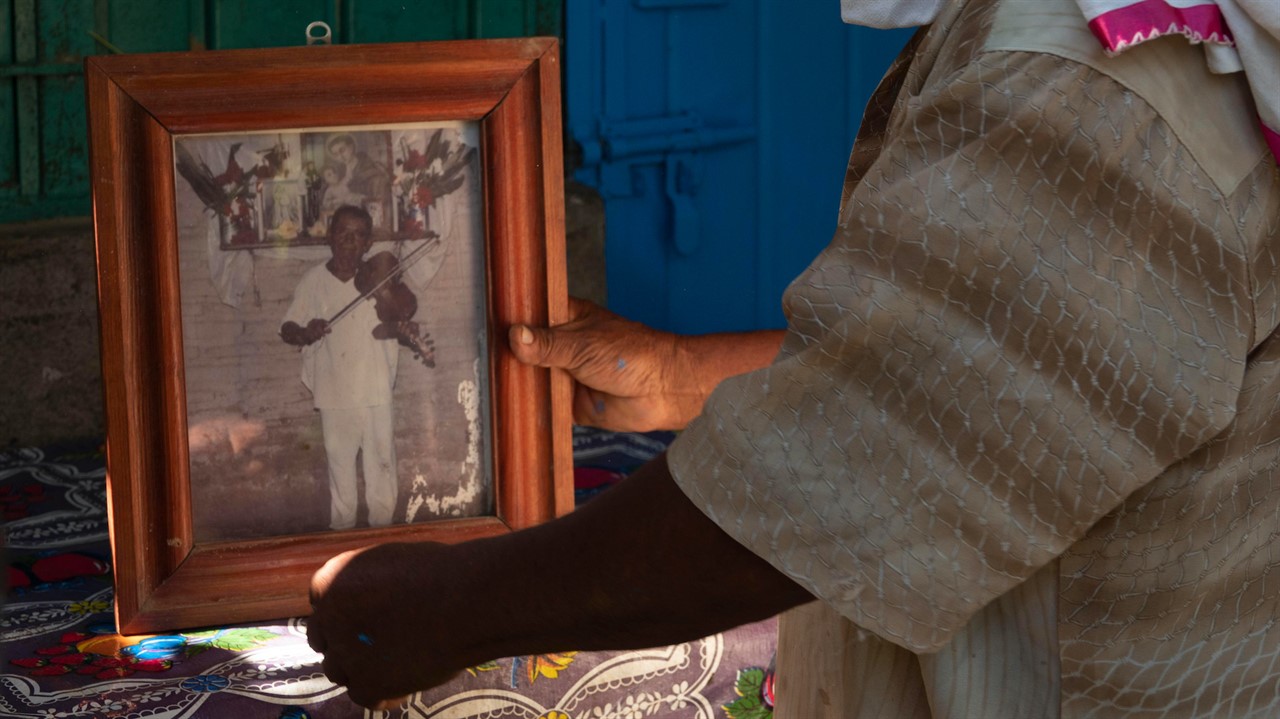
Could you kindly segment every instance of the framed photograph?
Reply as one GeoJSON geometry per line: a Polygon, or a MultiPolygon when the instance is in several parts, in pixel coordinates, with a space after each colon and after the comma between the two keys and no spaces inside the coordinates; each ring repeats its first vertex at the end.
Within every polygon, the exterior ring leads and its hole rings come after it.
{"type": "Polygon", "coordinates": [[[566,375],[517,363],[505,345],[511,324],[555,324],[567,318],[558,50],[552,38],[91,57],[86,62],[106,407],[110,515],[119,631],[143,633],[307,614],[310,573],[337,552],[386,541],[459,541],[528,528],[572,508],[570,384],[566,375]]]}

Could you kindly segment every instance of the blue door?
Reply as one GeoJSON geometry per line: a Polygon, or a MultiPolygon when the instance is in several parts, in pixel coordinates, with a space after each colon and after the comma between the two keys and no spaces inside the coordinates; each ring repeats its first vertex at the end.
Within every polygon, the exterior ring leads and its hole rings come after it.
{"type": "Polygon", "coordinates": [[[582,163],[575,178],[598,189],[605,199],[607,286],[610,307],[623,315],[661,328],[693,333],[783,326],[779,297],[788,284],[829,241],[835,227],[844,167],[867,98],[911,31],[875,31],[843,25],[837,2],[762,0],[568,0],[566,7],[567,124],[572,140],[582,147],[582,163]]]}

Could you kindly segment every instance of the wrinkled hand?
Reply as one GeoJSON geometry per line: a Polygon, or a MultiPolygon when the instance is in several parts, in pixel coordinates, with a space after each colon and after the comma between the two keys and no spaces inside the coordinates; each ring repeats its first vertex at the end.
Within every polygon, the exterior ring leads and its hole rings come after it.
{"type": "Polygon", "coordinates": [[[312,616],[306,621],[309,646],[324,654],[322,668],[331,681],[347,687],[351,700],[365,707],[387,709],[402,704],[412,692],[443,684],[467,665],[446,667],[439,657],[458,657],[450,651],[449,628],[460,617],[439,618],[432,608],[432,591],[423,585],[433,576],[432,561],[442,546],[428,543],[398,543],[347,552],[332,558],[311,578],[312,616]]]}
{"type": "Polygon", "coordinates": [[[551,328],[533,328],[518,324],[509,329],[509,344],[516,357],[524,363],[567,370],[575,381],[574,422],[619,431],[644,431],[681,428],[700,410],[704,398],[693,388],[682,385],[681,378],[689,375],[680,369],[679,337],[622,318],[591,302],[570,297],[570,322],[551,328]]]}

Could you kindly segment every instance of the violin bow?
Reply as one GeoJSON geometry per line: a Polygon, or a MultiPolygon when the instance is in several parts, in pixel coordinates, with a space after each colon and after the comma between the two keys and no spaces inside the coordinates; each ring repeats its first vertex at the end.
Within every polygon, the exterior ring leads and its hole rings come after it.
{"type": "Polygon", "coordinates": [[[420,246],[404,257],[398,260],[394,269],[390,272],[385,277],[366,292],[351,301],[328,321],[328,325],[331,326],[353,311],[361,302],[366,300],[385,284],[403,274],[409,266],[420,259],[425,251],[435,247],[440,243],[440,236],[436,234],[429,238],[420,246]]]}

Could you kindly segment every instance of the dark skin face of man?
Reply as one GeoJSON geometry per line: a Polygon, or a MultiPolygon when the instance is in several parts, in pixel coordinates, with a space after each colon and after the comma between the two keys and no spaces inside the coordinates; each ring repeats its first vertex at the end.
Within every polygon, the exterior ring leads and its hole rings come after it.
{"type": "Polygon", "coordinates": [[[344,282],[353,278],[359,268],[363,257],[371,246],[371,228],[359,217],[345,214],[339,216],[334,222],[329,234],[329,243],[333,256],[326,265],[330,272],[344,282]]]}

